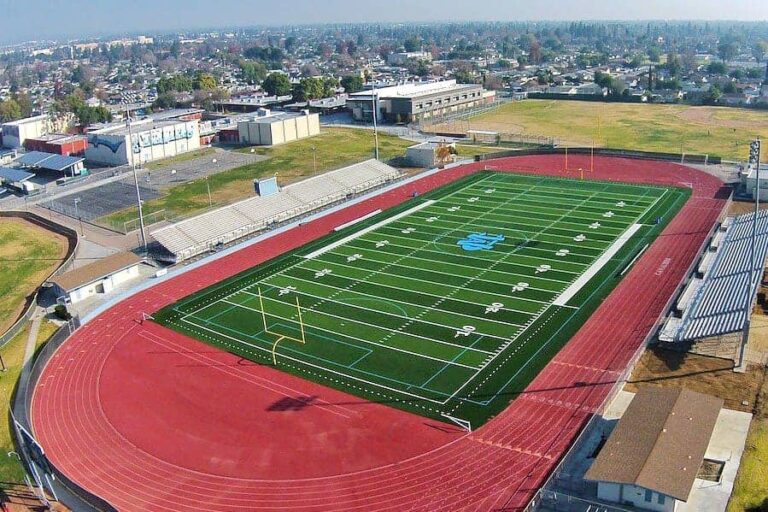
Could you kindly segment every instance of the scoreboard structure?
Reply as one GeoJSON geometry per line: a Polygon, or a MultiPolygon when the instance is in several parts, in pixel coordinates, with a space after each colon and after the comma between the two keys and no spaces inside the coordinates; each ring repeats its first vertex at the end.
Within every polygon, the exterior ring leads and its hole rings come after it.
{"type": "Polygon", "coordinates": [[[276,177],[269,178],[263,179],[258,179],[254,180],[254,185],[255,193],[260,196],[263,197],[269,196],[278,193],[279,190],[276,177]]]}

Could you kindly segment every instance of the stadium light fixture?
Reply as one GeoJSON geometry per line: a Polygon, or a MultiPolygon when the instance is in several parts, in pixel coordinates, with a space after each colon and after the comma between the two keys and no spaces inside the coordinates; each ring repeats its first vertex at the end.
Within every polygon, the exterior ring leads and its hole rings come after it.
{"type": "Polygon", "coordinates": [[[750,166],[754,164],[755,174],[755,187],[754,191],[755,205],[753,217],[751,243],[750,271],[748,274],[749,281],[746,287],[745,318],[742,336],[742,341],[739,353],[739,360],[736,368],[742,371],[745,370],[745,352],[748,341],[751,322],[751,306],[754,298],[753,291],[753,284],[756,284],[758,278],[757,259],[757,226],[760,206],[760,165],[761,141],[759,138],[750,143],[750,151],[749,158],[750,166]]]}
{"type": "Polygon", "coordinates": [[[139,184],[136,167],[135,158],[133,151],[133,145],[132,126],[130,116],[130,108],[126,105],[126,123],[128,131],[129,139],[128,155],[130,155],[130,162],[132,169],[136,194],[139,218],[141,242],[144,253],[147,253],[147,242],[143,214],[143,210],[139,184]]]}

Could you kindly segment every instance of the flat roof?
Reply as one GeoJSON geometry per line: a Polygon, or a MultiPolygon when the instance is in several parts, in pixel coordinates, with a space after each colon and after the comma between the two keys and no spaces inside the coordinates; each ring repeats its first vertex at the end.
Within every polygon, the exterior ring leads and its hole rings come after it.
{"type": "Polygon", "coordinates": [[[101,259],[89,264],[67,272],[50,280],[50,282],[54,283],[67,292],[77,289],[101,279],[107,276],[138,264],[142,262],[142,258],[130,252],[120,252],[101,259]]]}
{"type": "Polygon", "coordinates": [[[722,399],[680,388],[647,386],[640,389],[621,418],[585,476],[585,480],[634,485],[660,493],[682,501],[687,501],[708,446],[720,411],[724,403],[722,399]]]}
{"type": "Polygon", "coordinates": [[[23,182],[35,176],[35,174],[24,171],[20,169],[13,168],[7,167],[0,167],[0,177],[7,181],[12,182],[18,183],[23,182]]]}
{"type": "MultiPolygon", "coordinates": [[[[417,83],[409,83],[376,89],[376,94],[380,99],[411,98],[428,95],[443,93],[447,91],[462,90],[473,88],[482,87],[478,84],[457,84],[456,80],[445,80],[445,81],[417,83]]],[[[348,99],[369,99],[373,94],[373,90],[367,90],[350,94],[348,99]]]]}
{"type": "Polygon", "coordinates": [[[35,151],[31,151],[17,158],[15,162],[24,166],[56,171],[62,171],[76,164],[84,161],[84,158],[58,155],[57,154],[35,151]]]}
{"type": "Polygon", "coordinates": [[[20,125],[32,122],[36,122],[45,120],[49,117],[45,114],[40,114],[42,115],[32,116],[27,118],[15,120],[16,121],[10,121],[2,124],[3,126],[8,125],[12,126],[15,125],[20,125]]]}
{"type": "MultiPolygon", "coordinates": [[[[144,119],[135,121],[131,123],[131,133],[136,134],[141,133],[155,129],[196,121],[197,120],[162,120],[154,121],[151,119],[144,119]]],[[[112,126],[109,126],[89,132],[89,134],[102,135],[128,135],[129,131],[125,123],[116,123],[112,126]]]]}

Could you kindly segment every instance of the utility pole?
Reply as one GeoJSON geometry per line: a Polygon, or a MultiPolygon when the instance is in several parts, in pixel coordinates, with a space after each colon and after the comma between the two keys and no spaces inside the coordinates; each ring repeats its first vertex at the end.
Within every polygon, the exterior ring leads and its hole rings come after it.
{"type": "Polygon", "coordinates": [[[761,140],[758,138],[750,144],[750,155],[749,159],[750,163],[754,162],[755,170],[756,185],[754,190],[755,198],[755,205],[753,217],[751,243],[750,271],[747,275],[749,280],[746,287],[745,318],[744,326],[742,336],[742,342],[739,353],[739,359],[736,369],[743,371],[746,369],[745,360],[745,352],[748,341],[751,322],[751,309],[753,298],[753,284],[757,284],[759,278],[757,260],[757,229],[759,212],[760,194],[760,170],[761,140]]]}
{"type": "Polygon", "coordinates": [[[133,174],[137,201],[140,229],[141,242],[144,253],[147,253],[147,244],[143,214],[143,210],[139,184],[135,161],[135,156],[133,152],[133,145],[132,128],[130,116],[130,110],[127,106],[126,111],[126,120],[129,138],[127,154],[129,156],[133,174]]]}

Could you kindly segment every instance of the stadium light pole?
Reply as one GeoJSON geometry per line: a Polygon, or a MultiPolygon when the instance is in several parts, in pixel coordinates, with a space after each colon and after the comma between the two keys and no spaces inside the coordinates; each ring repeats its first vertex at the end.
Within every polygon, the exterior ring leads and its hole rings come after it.
{"type": "Polygon", "coordinates": [[[750,155],[749,159],[750,163],[754,162],[756,183],[754,191],[755,197],[755,205],[753,217],[751,243],[750,271],[748,274],[748,281],[746,288],[745,319],[737,368],[744,370],[746,346],[748,342],[749,332],[751,324],[751,306],[753,298],[752,289],[752,285],[757,283],[757,279],[759,278],[757,266],[757,228],[759,212],[760,196],[760,164],[761,142],[759,138],[750,143],[750,155]]]}
{"type": "Polygon", "coordinates": [[[130,110],[127,106],[126,111],[126,121],[129,138],[129,146],[127,149],[127,153],[130,157],[130,162],[132,169],[136,194],[139,219],[141,242],[144,253],[147,253],[147,245],[144,222],[142,202],[140,194],[140,190],[135,161],[135,156],[133,153],[133,145],[132,128],[130,116],[130,110]]]}
{"type": "Polygon", "coordinates": [[[375,81],[372,85],[372,91],[373,121],[375,149],[374,154],[376,160],[379,160],[379,150],[378,131],[377,124],[378,104],[377,97],[375,81]]]}

